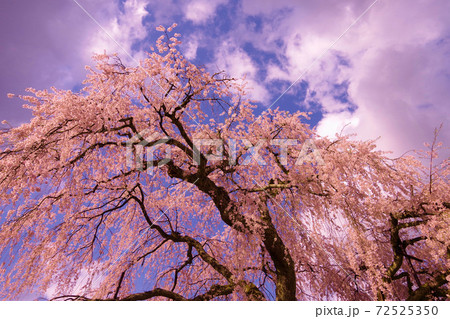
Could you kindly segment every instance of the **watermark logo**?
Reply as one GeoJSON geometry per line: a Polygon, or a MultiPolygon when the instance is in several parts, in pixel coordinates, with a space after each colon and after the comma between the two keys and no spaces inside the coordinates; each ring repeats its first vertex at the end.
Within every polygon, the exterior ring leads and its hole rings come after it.
{"type": "MultiPolygon", "coordinates": [[[[227,161],[230,166],[241,165],[239,166],[254,165],[266,166],[267,164],[263,154],[267,154],[266,148],[274,145],[277,149],[277,157],[280,164],[287,166],[290,153],[288,149],[301,144],[301,148],[295,160],[295,165],[302,165],[308,163],[319,166],[325,164],[319,150],[312,139],[308,139],[302,143],[295,139],[275,139],[271,140],[261,139],[252,142],[244,138],[242,139],[227,139],[225,144],[225,141],[221,139],[193,139],[192,155],[193,165],[200,165],[202,159],[208,162],[227,161]]],[[[127,150],[127,165],[132,168],[153,173],[155,168],[163,166],[171,161],[171,147],[177,147],[173,145],[171,138],[149,130],[145,130],[135,135],[126,142],[127,150]]]]}
{"type": "Polygon", "coordinates": [[[162,135],[156,132],[150,132],[149,130],[145,130],[137,134],[136,134],[126,142],[126,146],[127,152],[126,156],[127,160],[127,166],[142,171],[146,171],[152,174],[156,167],[160,167],[168,163],[171,159],[171,149],[168,147],[161,148],[165,145],[172,139],[170,137],[162,135]],[[164,157],[157,160],[156,155],[162,151],[164,153],[164,157]]]}

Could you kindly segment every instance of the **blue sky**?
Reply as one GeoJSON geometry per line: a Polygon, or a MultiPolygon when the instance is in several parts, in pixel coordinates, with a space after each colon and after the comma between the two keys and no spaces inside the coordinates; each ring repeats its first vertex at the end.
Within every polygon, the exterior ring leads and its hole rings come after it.
{"type": "Polygon", "coordinates": [[[26,86],[41,89],[52,87],[77,90],[86,73],[83,66],[92,63],[90,59],[94,52],[118,53],[127,65],[134,65],[154,43],[159,33],[154,29],[159,25],[169,26],[176,21],[178,25],[176,31],[182,34],[181,52],[194,63],[206,66],[209,71],[223,70],[233,77],[246,77],[251,97],[262,111],[277,100],[274,106],[293,111],[300,110],[313,112],[311,124],[316,126],[320,134],[333,136],[336,132],[355,133],[362,139],[382,137],[378,143],[380,148],[394,151],[395,156],[411,149],[421,148],[423,143],[431,140],[434,128],[444,123],[440,138],[447,145],[450,135],[446,122],[450,117],[450,2],[446,0],[379,0],[374,5],[374,0],[319,0],[313,1],[293,0],[192,0],[186,1],[120,0],[49,0],[45,1],[17,0],[0,3],[1,48],[0,120],[6,120],[14,126],[30,120],[29,110],[22,110],[20,100],[6,98],[7,93],[21,94],[26,86]],[[328,50],[330,46],[359,17],[358,21],[328,50]],[[103,31],[80,7],[84,8],[104,29],[103,31]],[[278,100],[280,94],[298,79],[298,81],[278,100]],[[360,15],[372,5],[365,15],[360,15]],[[113,36],[114,42],[104,31],[113,36]]]}

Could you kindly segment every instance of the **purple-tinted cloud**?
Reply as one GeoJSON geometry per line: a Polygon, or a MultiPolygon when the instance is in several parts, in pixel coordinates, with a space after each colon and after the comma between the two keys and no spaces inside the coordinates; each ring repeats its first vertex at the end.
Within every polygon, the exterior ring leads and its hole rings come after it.
{"type": "Polygon", "coordinates": [[[82,72],[86,60],[79,56],[79,48],[83,46],[89,27],[85,18],[79,14],[71,1],[3,1],[0,5],[0,29],[2,40],[0,51],[0,57],[2,61],[0,68],[1,76],[0,81],[0,112],[2,119],[6,119],[14,125],[25,120],[29,111],[22,111],[17,107],[22,103],[18,100],[7,99],[6,94],[11,93],[23,94],[25,87],[35,87],[41,89],[54,85],[63,88],[70,88],[74,79],[82,72]]]}
{"type": "MultiPolygon", "coordinates": [[[[400,1],[380,1],[352,28],[340,40],[323,58],[314,65],[303,78],[309,82],[309,99],[321,104],[324,117],[319,126],[319,133],[332,136],[350,123],[345,129],[346,133],[357,132],[360,138],[376,138],[380,135],[379,146],[384,149],[393,150],[397,156],[412,148],[419,148],[432,138],[434,128],[450,118],[450,90],[450,62],[448,58],[450,50],[450,2],[443,0],[413,2],[404,0],[400,1]],[[336,84],[348,83],[348,100],[336,99],[336,84]],[[344,56],[346,63],[339,61],[344,56]]],[[[269,71],[267,80],[282,79],[292,83],[373,1],[362,1],[350,0],[331,3],[327,1],[270,1],[258,2],[243,0],[243,9],[247,15],[258,14],[268,18],[278,12],[284,13],[284,20],[277,19],[278,24],[271,24],[272,31],[267,37],[263,34],[252,39],[258,46],[267,46],[267,38],[280,38],[284,45],[276,52],[283,63],[270,63],[267,67],[269,71]]],[[[440,138],[447,143],[450,138],[450,131],[444,125],[440,138]]]]}
{"type": "MultiPolygon", "coordinates": [[[[312,66],[302,80],[289,90],[284,99],[289,99],[290,107],[319,108],[324,117],[318,126],[320,134],[332,135],[346,126],[345,132],[356,132],[363,139],[383,136],[379,142],[381,148],[393,150],[398,154],[412,148],[420,148],[423,142],[430,140],[434,128],[449,118],[450,82],[450,2],[446,0],[414,1],[380,1],[356,25],[349,30],[323,58],[312,66]],[[308,91],[300,97],[298,93],[306,87],[308,91]]],[[[213,72],[221,68],[236,76],[246,75],[250,86],[254,88],[250,96],[268,106],[291,83],[371,4],[374,0],[312,1],[301,0],[229,1],[221,0],[163,1],[150,0],[92,1],[82,0],[81,3],[128,52],[140,40],[140,48],[146,48],[156,25],[178,23],[183,42],[182,49],[191,60],[209,66],[213,72]]],[[[72,1],[4,1],[0,6],[0,23],[2,28],[0,100],[1,119],[7,119],[15,125],[26,120],[26,112],[17,110],[18,100],[6,100],[6,92],[21,93],[25,87],[47,88],[52,85],[62,88],[72,88],[84,78],[84,65],[89,63],[93,51],[118,52],[127,59],[126,55],[72,1]]],[[[444,123],[441,140],[448,142],[450,134],[444,123]]],[[[281,100],[275,106],[285,106],[287,100],[281,100]]],[[[140,58],[141,52],[132,51],[133,56],[140,58]]]]}
{"type": "MultiPolygon", "coordinates": [[[[2,43],[0,50],[0,58],[2,62],[0,66],[0,119],[9,121],[13,125],[17,125],[29,119],[30,112],[21,108],[22,102],[18,99],[7,99],[7,93],[24,94],[24,89],[28,87],[43,89],[52,86],[64,89],[71,89],[75,86],[80,84],[86,74],[84,66],[91,63],[91,57],[94,52],[101,53],[106,49],[109,53],[120,51],[116,44],[80,9],[74,1],[49,0],[45,1],[33,1],[20,0],[16,1],[2,1],[0,5],[0,28],[2,43]]],[[[138,1],[129,1],[119,10],[119,3],[103,0],[95,1],[77,1],[83,6],[95,17],[122,46],[129,50],[133,41],[145,36],[146,31],[141,29],[141,19],[147,12],[143,12],[145,5],[138,1]]]]}

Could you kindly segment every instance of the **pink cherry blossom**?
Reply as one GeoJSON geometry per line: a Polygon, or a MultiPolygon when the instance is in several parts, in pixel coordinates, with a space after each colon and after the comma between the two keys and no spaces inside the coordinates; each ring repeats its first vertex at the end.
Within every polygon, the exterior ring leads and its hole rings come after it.
{"type": "MultiPolygon", "coordinates": [[[[178,50],[176,36],[164,35],[156,42],[156,49],[136,67],[125,67],[116,55],[97,55],[80,93],[53,88],[49,90],[27,90],[31,95],[21,97],[34,114],[30,122],[0,131],[0,206],[1,210],[0,253],[9,258],[0,267],[1,299],[14,299],[31,289],[43,294],[51,290],[54,299],[143,300],[433,300],[448,299],[450,230],[449,161],[424,166],[419,157],[405,156],[395,159],[376,149],[374,141],[358,141],[348,136],[337,136],[335,140],[321,137],[305,123],[306,113],[291,113],[277,109],[267,111],[257,116],[245,93],[245,87],[222,73],[211,74],[187,61],[178,50]],[[204,144],[196,164],[194,141],[200,139],[223,140],[223,157],[209,161],[217,151],[217,143],[204,144]],[[301,146],[308,140],[324,161],[317,163],[296,160],[306,152],[301,146]],[[278,143],[268,143],[275,138],[298,141],[287,145],[284,159],[278,143]],[[263,166],[250,157],[246,165],[249,149],[256,144],[263,166]],[[155,167],[167,157],[166,164],[155,167]]],[[[435,161],[438,143],[434,141],[425,157],[435,161]]]]}

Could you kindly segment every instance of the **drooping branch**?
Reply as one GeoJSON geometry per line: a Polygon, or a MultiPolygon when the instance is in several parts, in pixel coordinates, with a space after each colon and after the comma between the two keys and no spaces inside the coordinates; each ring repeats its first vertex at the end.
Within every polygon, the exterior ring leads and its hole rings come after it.
{"type": "Polygon", "coordinates": [[[187,260],[181,265],[175,269],[174,277],[172,286],[171,291],[174,291],[177,285],[178,281],[178,276],[181,271],[187,266],[193,263],[194,257],[192,253],[192,249],[193,247],[192,245],[188,245],[187,256],[187,260]]]}
{"type": "MultiPolygon", "coordinates": [[[[412,260],[419,262],[423,262],[423,260],[407,253],[406,248],[428,238],[425,236],[418,236],[413,238],[402,240],[399,234],[400,230],[428,223],[426,219],[421,219],[410,222],[401,222],[401,219],[416,218],[422,216],[416,211],[409,211],[401,213],[398,218],[391,214],[390,226],[391,238],[390,242],[394,255],[394,259],[387,271],[384,280],[390,282],[406,277],[409,294],[408,300],[430,300],[433,294],[439,294],[446,297],[446,292],[442,293],[441,287],[448,284],[446,278],[450,271],[440,273],[423,284],[420,279],[418,273],[412,263],[412,260]],[[399,274],[396,273],[403,267],[405,257],[408,264],[410,271],[405,270],[399,274]],[[417,288],[414,291],[411,277],[413,277],[417,288]]],[[[428,215],[422,204],[420,206],[423,211],[423,217],[428,215]]],[[[380,292],[378,296],[384,296],[380,292]]]]}
{"type": "MultiPolygon", "coordinates": [[[[226,279],[228,283],[227,287],[232,287],[234,288],[239,285],[247,287],[244,291],[248,293],[248,297],[252,299],[255,298],[261,299],[265,296],[259,291],[257,287],[246,281],[236,282],[232,272],[206,251],[201,243],[195,239],[187,235],[182,235],[175,231],[168,233],[159,226],[151,221],[144,203],[144,197],[140,198],[130,193],[131,198],[135,200],[140,207],[146,221],[151,229],[155,229],[163,238],[176,243],[183,242],[188,244],[188,256],[193,256],[189,252],[194,247],[201,259],[209,265],[226,279]]],[[[217,294],[218,290],[213,290],[208,296],[217,294]]],[[[228,288],[224,290],[220,290],[221,292],[228,291],[228,288]]],[[[142,192],[140,196],[144,196],[142,192]]],[[[174,286],[176,285],[176,280],[174,286]]]]}

